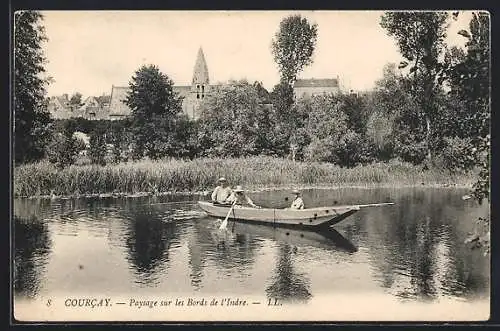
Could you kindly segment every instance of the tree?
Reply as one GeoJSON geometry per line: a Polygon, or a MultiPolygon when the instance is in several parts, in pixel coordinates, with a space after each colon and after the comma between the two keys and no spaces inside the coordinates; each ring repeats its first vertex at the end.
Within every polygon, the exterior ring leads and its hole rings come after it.
{"type": "Polygon", "coordinates": [[[291,107],[294,103],[294,94],[292,86],[285,82],[281,82],[275,85],[270,95],[271,101],[273,105],[271,116],[271,121],[274,126],[270,140],[274,153],[279,156],[284,156],[289,153],[292,134],[295,130],[299,121],[295,112],[298,109],[291,107]]]}
{"type": "Polygon", "coordinates": [[[14,133],[15,162],[20,163],[33,161],[41,159],[45,154],[45,148],[50,140],[50,115],[46,108],[45,89],[48,80],[41,77],[45,70],[44,65],[45,59],[41,44],[47,40],[44,28],[41,24],[43,17],[38,11],[19,11],[14,14],[14,110],[15,114],[14,133]]]}
{"type": "Polygon", "coordinates": [[[473,12],[468,31],[462,30],[458,33],[466,38],[466,51],[454,65],[450,66],[448,73],[451,88],[450,97],[459,101],[462,107],[455,117],[458,118],[461,138],[471,138],[470,154],[474,157],[474,164],[480,168],[479,178],[474,187],[474,195],[478,200],[489,199],[490,183],[490,133],[491,111],[490,97],[491,93],[490,60],[490,18],[487,12],[473,12]]]}
{"type": "Polygon", "coordinates": [[[265,104],[271,103],[271,97],[269,92],[264,87],[262,83],[263,82],[255,81],[253,85],[253,86],[256,90],[260,100],[260,103],[265,104]]]}
{"type": "Polygon", "coordinates": [[[262,113],[262,105],[256,89],[251,85],[244,81],[232,82],[228,85],[223,87],[206,99],[202,107],[199,122],[199,140],[205,155],[235,157],[259,154],[262,150],[262,146],[258,145],[259,136],[264,123],[259,123],[257,115],[262,113]]]}
{"type": "Polygon", "coordinates": [[[75,92],[71,97],[69,101],[70,105],[77,107],[81,106],[82,104],[82,94],[78,92],[75,92]]]}
{"type": "Polygon", "coordinates": [[[432,162],[432,154],[433,146],[437,146],[434,141],[439,135],[433,131],[433,123],[438,115],[438,108],[437,99],[440,91],[444,66],[440,59],[445,49],[445,43],[448,14],[443,12],[388,12],[382,16],[380,25],[387,30],[388,35],[395,38],[401,54],[407,60],[400,64],[400,69],[410,65],[408,77],[411,87],[411,93],[418,106],[418,115],[411,120],[417,121],[419,127],[423,127],[425,133],[424,146],[427,160],[432,162]]]}
{"type": "Polygon", "coordinates": [[[310,24],[306,18],[301,17],[301,15],[292,15],[280,21],[280,27],[272,41],[272,52],[275,61],[278,65],[281,76],[281,81],[292,86],[295,81],[298,73],[306,66],[312,63],[312,58],[316,43],[318,29],[317,24],[310,24]]]}
{"type": "Polygon", "coordinates": [[[106,161],[105,159],[107,152],[107,148],[105,138],[105,133],[100,130],[94,130],[90,136],[90,144],[89,153],[90,159],[92,164],[105,165],[106,161]]]}
{"type": "Polygon", "coordinates": [[[47,150],[48,158],[49,162],[55,164],[58,168],[62,169],[75,163],[77,156],[79,152],[79,144],[77,139],[74,135],[75,130],[75,126],[74,122],[66,122],[64,127],[63,132],[55,132],[52,136],[52,140],[49,142],[47,150]]]}
{"type": "Polygon", "coordinates": [[[302,108],[301,114],[308,114],[306,122],[306,130],[309,134],[308,139],[309,143],[305,152],[306,158],[312,161],[319,161],[330,162],[349,167],[362,163],[370,161],[371,152],[364,140],[364,136],[354,131],[350,124],[350,120],[345,111],[345,97],[333,95],[318,95],[311,98],[306,97],[297,101],[296,107],[302,108]]]}
{"type": "Polygon", "coordinates": [[[129,106],[132,111],[132,121],[131,128],[133,135],[133,140],[136,156],[140,157],[144,155],[156,159],[173,153],[172,138],[175,126],[175,120],[182,110],[182,99],[174,92],[172,80],[165,74],[161,73],[155,65],[142,66],[142,67],[136,71],[129,84],[130,89],[125,102],[129,106]]]}

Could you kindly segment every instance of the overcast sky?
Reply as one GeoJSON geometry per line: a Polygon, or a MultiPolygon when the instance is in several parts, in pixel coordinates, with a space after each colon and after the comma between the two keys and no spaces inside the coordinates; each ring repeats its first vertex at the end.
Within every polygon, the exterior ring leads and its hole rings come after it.
{"type": "MultiPolygon", "coordinates": [[[[171,77],[176,85],[190,85],[198,47],[203,48],[209,71],[211,82],[224,82],[230,79],[246,79],[251,82],[260,80],[269,91],[279,80],[278,70],[271,53],[271,40],[278,29],[281,19],[295,12],[285,11],[213,12],[185,11],[44,11],[44,24],[49,41],[44,46],[47,59],[47,74],[55,80],[48,88],[48,95],[71,94],[77,91],[85,96],[111,93],[111,86],[126,86],[134,72],[143,64],[154,64],[171,77]]],[[[305,11],[300,13],[318,25],[318,38],[312,64],[299,74],[301,78],[322,78],[339,77],[345,88],[364,90],[372,88],[375,81],[381,77],[383,66],[389,62],[398,63],[401,59],[395,43],[379,25],[382,12],[370,11],[305,11]]],[[[450,26],[449,44],[463,45],[464,39],[455,32],[468,27],[469,14],[459,16],[459,20],[450,26]]]]}

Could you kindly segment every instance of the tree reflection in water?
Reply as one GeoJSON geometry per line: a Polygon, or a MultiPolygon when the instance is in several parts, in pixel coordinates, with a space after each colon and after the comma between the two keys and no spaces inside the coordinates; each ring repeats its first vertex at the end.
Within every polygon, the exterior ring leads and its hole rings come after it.
{"type": "Polygon", "coordinates": [[[365,240],[369,247],[370,260],[378,271],[381,284],[395,295],[403,299],[416,298],[423,300],[433,300],[444,295],[463,296],[465,291],[475,292],[484,287],[487,280],[480,275],[484,273],[469,273],[473,264],[480,265],[482,261],[473,261],[474,252],[468,251],[459,232],[465,232],[464,225],[468,221],[464,215],[464,205],[459,196],[452,191],[448,191],[427,189],[428,190],[413,190],[396,197],[396,205],[392,208],[374,210],[370,212],[371,218],[366,224],[368,236],[365,240]]]}
{"type": "Polygon", "coordinates": [[[294,247],[287,243],[284,243],[279,246],[277,262],[274,274],[271,279],[271,284],[266,289],[266,293],[269,300],[277,299],[283,302],[307,302],[312,296],[310,289],[310,284],[306,276],[295,272],[293,266],[293,255],[294,247]]]}
{"type": "Polygon", "coordinates": [[[48,231],[47,225],[33,218],[29,220],[23,219],[18,217],[14,217],[14,274],[14,291],[17,296],[33,298],[38,294],[43,273],[48,262],[49,253],[51,248],[51,242],[48,231]]]}
{"type": "Polygon", "coordinates": [[[132,267],[136,272],[137,278],[137,282],[146,284],[155,283],[160,273],[166,272],[166,265],[169,261],[169,250],[173,242],[178,241],[177,224],[161,214],[151,209],[137,207],[128,211],[127,210],[126,215],[129,220],[129,229],[126,234],[127,238],[125,240],[128,251],[128,255],[127,259],[132,267]]]}

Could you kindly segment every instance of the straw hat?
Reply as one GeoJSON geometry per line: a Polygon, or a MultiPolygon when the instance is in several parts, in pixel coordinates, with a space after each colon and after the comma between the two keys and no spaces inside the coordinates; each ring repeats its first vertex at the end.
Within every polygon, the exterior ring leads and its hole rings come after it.
{"type": "Polygon", "coordinates": [[[220,177],[218,181],[221,182],[226,182],[226,181],[225,177],[220,177]]]}
{"type": "Polygon", "coordinates": [[[237,193],[240,192],[244,192],[244,191],[241,185],[237,185],[233,191],[237,193]]]}
{"type": "Polygon", "coordinates": [[[299,195],[300,193],[300,191],[296,189],[292,190],[293,191],[290,193],[295,194],[299,195]]]}

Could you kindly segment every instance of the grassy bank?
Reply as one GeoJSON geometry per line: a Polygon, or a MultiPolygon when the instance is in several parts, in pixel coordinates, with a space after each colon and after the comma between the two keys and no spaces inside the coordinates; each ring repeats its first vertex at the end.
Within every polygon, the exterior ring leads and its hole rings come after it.
{"type": "Polygon", "coordinates": [[[53,191],[58,196],[69,196],[118,192],[123,193],[154,192],[197,192],[213,189],[219,176],[225,176],[232,185],[240,184],[253,189],[268,187],[342,186],[427,185],[471,185],[472,175],[453,175],[441,169],[432,169],[423,171],[421,167],[395,161],[366,165],[348,169],[325,163],[305,163],[269,157],[252,157],[238,159],[212,159],[204,158],[191,161],[174,160],[150,161],[149,160],[108,165],[104,166],[76,165],[60,170],[47,162],[17,166],[14,171],[14,195],[18,197],[48,196],[53,191]]]}

